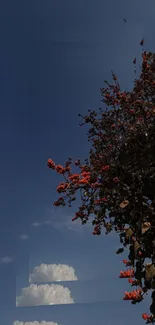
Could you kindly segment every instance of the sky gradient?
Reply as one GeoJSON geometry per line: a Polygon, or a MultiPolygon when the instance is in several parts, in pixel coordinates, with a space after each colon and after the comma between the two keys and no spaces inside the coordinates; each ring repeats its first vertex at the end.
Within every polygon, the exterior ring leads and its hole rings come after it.
{"type": "MultiPolygon", "coordinates": [[[[122,266],[122,257],[115,256],[115,252],[119,246],[118,239],[113,235],[97,237],[92,236],[91,224],[82,227],[77,221],[73,224],[71,220],[76,210],[76,204],[70,209],[57,209],[52,206],[57,197],[55,189],[61,178],[49,170],[45,164],[50,156],[57,163],[63,163],[69,156],[86,158],[89,149],[85,129],[79,127],[78,113],[86,114],[88,109],[96,109],[101,106],[100,87],[104,87],[104,80],[111,80],[111,69],[117,74],[123,89],[132,89],[134,77],[133,59],[136,55],[139,65],[141,49],[138,42],[144,37],[146,50],[155,51],[154,37],[155,23],[155,0],[127,1],[101,0],[91,1],[82,0],[62,1],[6,0],[0,2],[0,39],[1,43],[0,58],[0,110],[1,114],[0,125],[0,145],[1,149],[0,194],[1,199],[0,212],[0,303],[1,307],[0,320],[3,325],[12,325],[15,320],[22,322],[42,321],[53,322],[63,325],[96,324],[121,325],[134,323],[140,325],[142,312],[148,311],[148,299],[137,306],[122,301],[122,297],[128,286],[126,281],[117,279],[122,266]],[[74,302],[70,305],[16,307],[16,297],[21,296],[21,289],[30,287],[29,276],[34,267],[41,264],[59,264],[63,275],[64,264],[71,267],[79,280],[73,281],[63,281],[61,294],[70,294],[74,302]],[[122,22],[124,18],[128,19],[126,23],[122,22]],[[70,291],[63,291],[65,286],[70,291]]],[[[41,299],[36,290],[35,299],[33,290],[28,289],[27,299],[33,303],[36,298],[40,304],[56,298],[42,294],[41,299]]],[[[49,290],[52,282],[46,282],[49,290]]],[[[47,275],[40,273],[41,279],[47,275]]],[[[54,276],[50,274],[50,280],[54,276]]]]}

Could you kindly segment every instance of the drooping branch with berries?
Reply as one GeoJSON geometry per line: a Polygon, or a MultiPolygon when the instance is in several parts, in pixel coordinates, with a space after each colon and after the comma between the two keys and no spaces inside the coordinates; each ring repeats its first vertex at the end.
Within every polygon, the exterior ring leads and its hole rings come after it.
{"type": "MultiPolygon", "coordinates": [[[[60,196],[54,204],[56,206],[72,206],[72,202],[76,200],[77,194],[79,191],[81,199],[81,205],[72,220],[80,219],[83,224],[87,223],[90,217],[94,217],[92,223],[94,227],[93,232],[94,235],[100,235],[104,228],[107,234],[113,230],[119,234],[122,246],[116,253],[122,253],[127,246],[129,250],[128,260],[124,260],[124,264],[130,268],[125,271],[121,271],[120,278],[127,278],[132,287],[137,287],[132,292],[125,292],[124,300],[130,300],[134,304],[141,302],[148,291],[155,289],[155,54],[143,50],[141,72],[139,78],[134,80],[133,91],[121,91],[117,76],[112,72],[113,83],[110,84],[105,80],[106,87],[101,89],[102,100],[107,108],[101,108],[96,111],[89,111],[87,116],[81,117],[83,120],[80,125],[89,124],[88,140],[92,145],[87,159],[82,163],[79,159],[74,162],[70,157],[63,166],[55,164],[52,159],[48,159],[48,167],[60,174],[64,177],[64,181],[58,185],[57,190],[60,196]],[[77,174],[71,170],[77,166],[77,174]],[[149,264],[145,263],[146,258],[151,260],[149,264]]],[[[143,314],[142,316],[146,323],[155,323],[155,291],[152,291],[152,304],[150,308],[151,315],[143,314]]],[[[134,59],[132,64],[136,65],[136,59],[134,59]]]]}

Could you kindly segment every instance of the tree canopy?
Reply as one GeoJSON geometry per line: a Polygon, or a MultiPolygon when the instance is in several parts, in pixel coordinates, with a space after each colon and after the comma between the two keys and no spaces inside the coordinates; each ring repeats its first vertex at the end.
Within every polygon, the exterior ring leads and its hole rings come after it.
{"type": "MultiPolygon", "coordinates": [[[[61,195],[54,204],[56,206],[72,206],[72,202],[76,200],[78,191],[80,193],[81,203],[78,210],[72,220],[81,219],[82,224],[86,224],[90,217],[93,217],[93,235],[100,235],[104,229],[107,234],[113,230],[120,235],[121,248],[115,253],[119,254],[127,247],[129,250],[128,260],[122,260],[128,269],[120,272],[120,278],[127,278],[132,287],[137,287],[130,292],[125,292],[123,300],[129,300],[134,304],[141,302],[149,290],[152,290],[152,303],[150,308],[151,316],[144,313],[142,316],[146,323],[153,323],[155,320],[155,278],[155,53],[148,52],[143,50],[141,69],[139,78],[135,79],[132,91],[121,91],[119,82],[117,76],[112,71],[112,85],[105,80],[105,87],[100,89],[101,91],[102,100],[106,106],[93,111],[89,110],[87,116],[81,116],[82,120],[81,126],[89,124],[88,141],[92,144],[87,158],[83,164],[79,158],[75,161],[71,158],[67,159],[63,166],[55,163],[52,159],[48,159],[48,167],[62,175],[64,179],[57,187],[57,192],[61,195]],[[77,174],[71,170],[77,166],[77,174]],[[146,263],[146,259],[149,259],[149,263],[146,263]]],[[[136,66],[136,57],[132,63],[136,66]]],[[[140,44],[143,46],[143,39],[140,44]]]]}

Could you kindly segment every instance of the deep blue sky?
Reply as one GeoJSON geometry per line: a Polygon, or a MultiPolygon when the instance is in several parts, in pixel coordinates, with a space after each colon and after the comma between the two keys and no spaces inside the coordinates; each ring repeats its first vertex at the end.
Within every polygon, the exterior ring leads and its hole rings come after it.
{"type": "MultiPolygon", "coordinates": [[[[141,50],[139,44],[140,39],[144,36],[146,50],[155,51],[154,39],[155,21],[155,5],[154,0],[107,1],[103,0],[65,0],[47,0],[43,1],[23,0],[6,0],[0,2],[0,141],[1,154],[0,191],[0,219],[1,223],[0,236],[0,259],[7,256],[13,258],[13,262],[0,264],[0,303],[1,307],[0,320],[3,325],[12,325],[14,320],[29,321],[45,319],[67,325],[75,324],[101,324],[105,322],[109,324],[128,324],[128,313],[137,325],[141,324],[140,315],[143,311],[142,305],[131,308],[130,304],[120,301],[126,287],[126,283],[115,280],[122,265],[119,258],[113,254],[119,245],[115,237],[108,237],[94,238],[91,234],[92,230],[90,226],[83,228],[76,224],[75,228],[70,222],[74,209],[55,210],[51,204],[57,198],[55,188],[59,182],[59,178],[46,167],[46,162],[49,156],[59,163],[63,163],[67,157],[71,156],[75,158],[87,156],[88,147],[84,129],[79,128],[78,113],[86,114],[88,108],[94,109],[101,106],[99,89],[104,86],[103,81],[110,78],[110,71],[114,70],[119,77],[122,87],[131,89],[134,76],[132,61],[135,55],[139,63],[141,50]],[[89,287],[90,292],[88,301],[93,300],[95,304],[49,307],[15,308],[15,302],[16,290],[28,285],[29,270],[41,262],[49,264],[58,263],[65,263],[74,267],[79,280],[77,289],[77,283],[71,284],[77,300],[84,296],[84,289],[87,284],[82,284],[86,279],[93,282],[89,287]],[[116,301],[111,304],[105,300],[110,300],[108,290],[112,291],[114,286],[114,296],[116,301]],[[22,234],[28,234],[29,240],[23,240],[18,237],[22,234]],[[41,224],[37,227],[33,226],[34,221],[41,224]],[[96,304],[97,298],[105,302],[96,304]],[[122,17],[127,18],[127,24],[123,22],[122,17]],[[51,224],[44,224],[47,220],[51,224]],[[96,284],[96,291],[92,288],[96,284]]],[[[147,302],[144,311],[148,309],[147,302]]]]}

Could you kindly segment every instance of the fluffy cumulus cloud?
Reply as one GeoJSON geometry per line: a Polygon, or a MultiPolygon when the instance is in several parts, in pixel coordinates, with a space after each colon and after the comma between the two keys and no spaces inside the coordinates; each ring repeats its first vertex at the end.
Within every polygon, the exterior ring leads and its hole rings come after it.
{"type": "Polygon", "coordinates": [[[35,267],[29,277],[29,279],[30,283],[35,282],[46,282],[65,281],[75,281],[78,279],[76,275],[75,276],[75,271],[73,267],[63,264],[40,264],[40,265],[35,267]]]}
{"type": "Polygon", "coordinates": [[[44,320],[41,322],[36,321],[32,322],[21,322],[17,320],[12,324],[15,325],[60,325],[58,323],[52,322],[47,322],[44,320]]]}
{"type": "Polygon", "coordinates": [[[47,284],[41,285],[32,284],[28,287],[22,288],[21,291],[21,295],[16,297],[16,306],[20,307],[33,306],[49,305],[64,304],[71,304],[75,302],[71,296],[71,292],[68,288],[63,286],[64,285],[50,284],[52,285],[47,284]]]}

